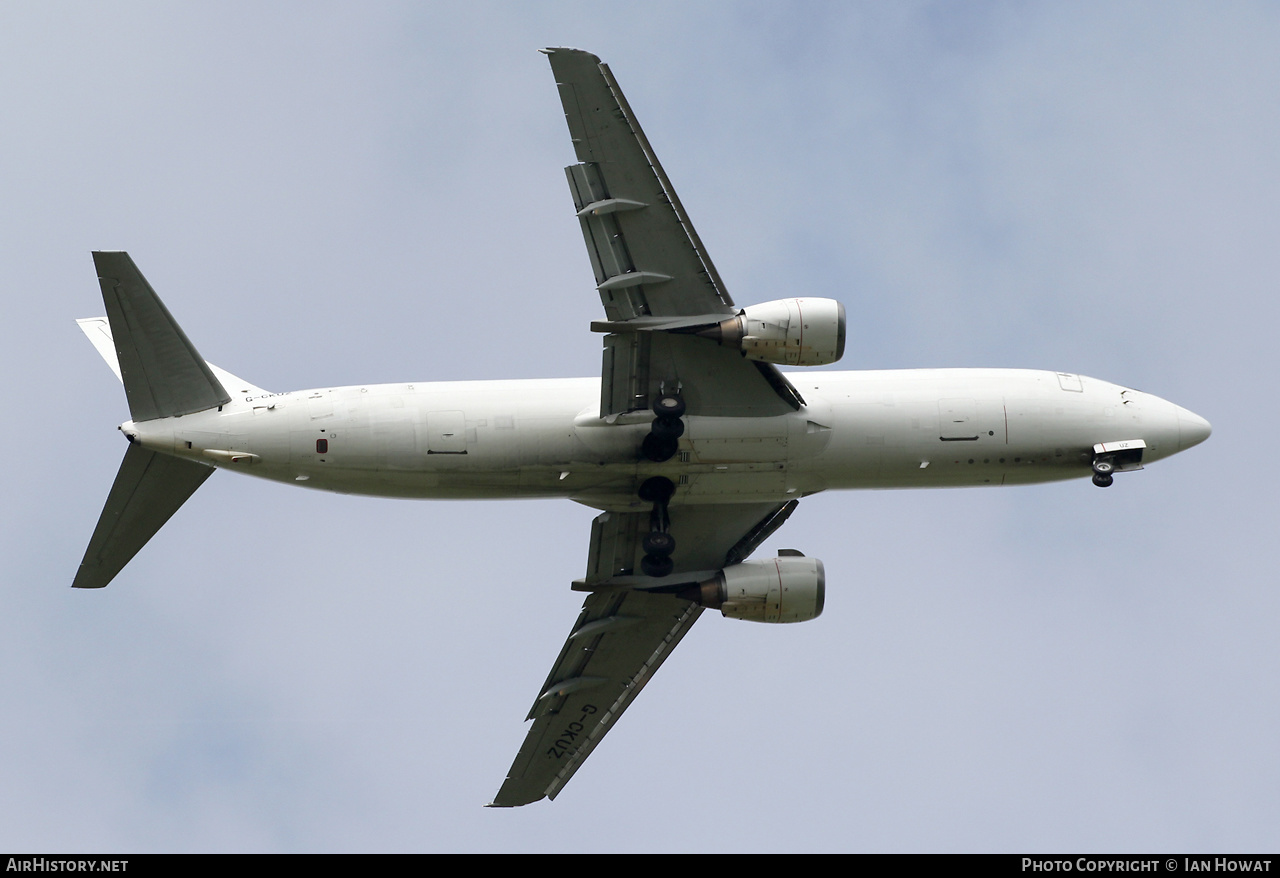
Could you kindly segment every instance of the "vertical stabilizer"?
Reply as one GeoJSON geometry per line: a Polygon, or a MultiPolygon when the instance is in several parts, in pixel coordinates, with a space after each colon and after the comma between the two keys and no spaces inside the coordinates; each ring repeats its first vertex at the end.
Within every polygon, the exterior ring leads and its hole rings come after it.
{"type": "Polygon", "coordinates": [[[126,252],[98,251],[93,254],[132,420],[141,421],[187,414],[223,405],[230,400],[230,396],[188,339],[126,252]]]}
{"type": "Polygon", "coordinates": [[[76,588],[99,588],[106,586],[214,471],[210,466],[161,454],[130,444],[73,583],[76,588]]]}

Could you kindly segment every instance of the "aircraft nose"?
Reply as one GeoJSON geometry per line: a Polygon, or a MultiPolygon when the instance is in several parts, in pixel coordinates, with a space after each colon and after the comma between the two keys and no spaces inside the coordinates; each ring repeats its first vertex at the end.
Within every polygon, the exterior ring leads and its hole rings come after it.
{"type": "Polygon", "coordinates": [[[1212,431],[1210,423],[1205,419],[1182,407],[1177,407],[1177,415],[1179,427],[1179,450],[1185,450],[1201,443],[1209,437],[1212,431]]]}

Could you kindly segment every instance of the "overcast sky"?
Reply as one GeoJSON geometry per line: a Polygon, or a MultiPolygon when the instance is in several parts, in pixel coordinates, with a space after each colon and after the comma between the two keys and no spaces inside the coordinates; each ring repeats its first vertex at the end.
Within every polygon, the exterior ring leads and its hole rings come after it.
{"type": "Polygon", "coordinates": [[[0,849],[38,851],[1255,851],[1280,843],[1276,390],[1280,218],[1280,8],[1271,3],[596,3],[549,4],[6,4],[0,12],[0,251],[5,257],[0,365],[9,392],[6,463],[0,473],[0,849]],[[526,731],[522,720],[576,615],[592,511],[566,501],[447,503],[350,498],[217,473],[106,590],[68,588],[123,454],[124,392],[73,322],[103,312],[89,250],[127,249],[206,358],[270,390],[391,381],[598,375],[600,306],[561,168],[574,160],[543,45],[589,48],[609,62],[735,299],[741,304],[799,294],[839,297],[850,313],[845,369],[1004,365],[1075,371],[1158,394],[1210,419],[1209,443],[1098,490],[1085,480],[1039,487],[832,494],[809,498],[761,555],[785,545],[825,560],[829,594],[822,618],[799,626],[752,625],[707,614],[555,803],[486,811],[526,731]]]}

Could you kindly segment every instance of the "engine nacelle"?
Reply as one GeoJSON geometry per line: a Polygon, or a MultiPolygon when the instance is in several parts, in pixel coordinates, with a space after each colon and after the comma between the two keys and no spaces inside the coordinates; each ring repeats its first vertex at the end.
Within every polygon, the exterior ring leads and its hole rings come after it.
{"type": "Polygon", "coordinates": [[[845,351],[846,319],[844,306],[835,300],[820,298],[793,298],[763,303],[747,307],[738,315],[698,334],[714,338],[724,345],[737,348],[749,359],[784,365],[824,365],[838,361],[845,351]]]}
{"type": "Polygon", "coordinates": [[[762,561],[747,561],[722,569],[714,579],[690,587],[679,595],[711,609],[720,609],[724,616],[758,622],[783,623],[807,621],[821,615],[825,599],[825,568],[820,560],[795,554],[762,561]]]}

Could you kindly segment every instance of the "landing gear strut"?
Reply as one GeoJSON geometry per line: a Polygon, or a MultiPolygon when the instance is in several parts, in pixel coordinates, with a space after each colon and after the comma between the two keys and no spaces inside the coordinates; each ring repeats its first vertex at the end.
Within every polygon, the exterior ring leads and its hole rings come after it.
{"type": "Polygon", "coordinates": [[[653,503],[650,519],[650,532],[642,538],[642,547],[645,553],[641,561],[641,568],[645,575],[657,578],[669,575],[675,566],[670,556],[676,548],[675,540],[669,532],[670,522],[668,508],[669,501],[674,492],[674,485],[671,480],[661,476],[655,476],[643,481],[638,492],[640,499],[653,503]]]}

